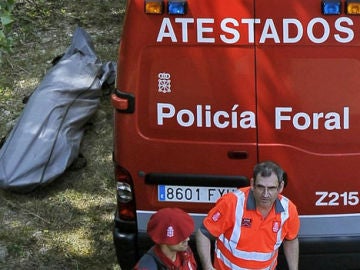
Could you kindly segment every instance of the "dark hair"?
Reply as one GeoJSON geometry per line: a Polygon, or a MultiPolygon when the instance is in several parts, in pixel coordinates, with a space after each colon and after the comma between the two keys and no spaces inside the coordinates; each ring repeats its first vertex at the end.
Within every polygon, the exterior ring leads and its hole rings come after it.
{"type": "Polygon", "coordinates": [[[253,177],[254,181],[256,181],[256,177],[260,174],[260,176],[265,177],[269,177],[273,173],[275,173],[278,179],[278,182],[280,185],[283,180],[284,182],[285,187],[287,183],[287,176],[283,169],[277,164],[275,162],[269,161],[264,161],[255,165],[253,172],[253,177]]]}

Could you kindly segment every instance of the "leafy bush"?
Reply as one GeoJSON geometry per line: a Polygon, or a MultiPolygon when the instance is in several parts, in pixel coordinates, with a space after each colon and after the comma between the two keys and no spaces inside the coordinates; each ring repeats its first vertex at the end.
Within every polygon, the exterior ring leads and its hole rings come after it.
{"type": "Polygon", "coordinates": [[[11,51],[12,43],[12,39],[9,35],[11,30],[11,26],[14,20],[13,21],[12,11],[14,7],[15,3],[15,0],[3,0],[1,1],[0,2],[0,63],[2,58],[2,54],[5,52],[9,52],[11,51]]]}

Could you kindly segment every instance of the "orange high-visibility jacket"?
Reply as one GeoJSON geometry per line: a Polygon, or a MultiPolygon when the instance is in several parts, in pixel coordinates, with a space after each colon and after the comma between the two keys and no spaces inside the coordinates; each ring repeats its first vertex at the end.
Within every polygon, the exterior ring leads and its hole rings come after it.
{"type": "Polygon", "coordinates": [[[238,189],[236,192],[227,194],[220,198],[213,209],[210,210],[203,223],[205,227],[216,239],[214,263],[216,269],[275,269],[277,262],[278,249],[284,239],[288,240],[292,240],[296,238],[299,231],[300,223],[296,206],[285,196],[279,195],[274,204],[273,208],[267,217],[263,218],[261,214],[256,210],[255,199],[252,192],[249,188],[238,189]]]}

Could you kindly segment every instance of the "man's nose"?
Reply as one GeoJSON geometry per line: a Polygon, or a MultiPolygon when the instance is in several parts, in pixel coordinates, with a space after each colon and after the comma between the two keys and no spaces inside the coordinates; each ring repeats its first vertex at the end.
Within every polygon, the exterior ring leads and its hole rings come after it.
{"type": "Polygon", "coordinates": [[[263,193],[265,197],[269,197],[270,196],[270,192],[268,188],[266,187],[265,186],[263,193]]]}

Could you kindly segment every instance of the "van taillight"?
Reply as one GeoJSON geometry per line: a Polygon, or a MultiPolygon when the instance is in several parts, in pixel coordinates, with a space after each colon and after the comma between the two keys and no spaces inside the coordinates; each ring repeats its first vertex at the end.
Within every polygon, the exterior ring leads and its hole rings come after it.
{"type": "MultiPolygon", "coordinates": [[[[171,15],[185,15],[187,12],[187,0],[168,0],[167,5],[167,13],[171,15]]],[[[165,5],[165,1],[163,0],[144,0],[144,12],[147,14],[162,14],[164,13],[165,5]]]]}
{"type": "Polygon", "coordinates": [[[118,210],[119,218],[125,220],[135,220],[136,217],[135,202],[133,195],[133,185],[131,177],[129,173],[124,169],[116,165],[115,172],[116,180],[117,202],[117,206],[118,210]]]}

